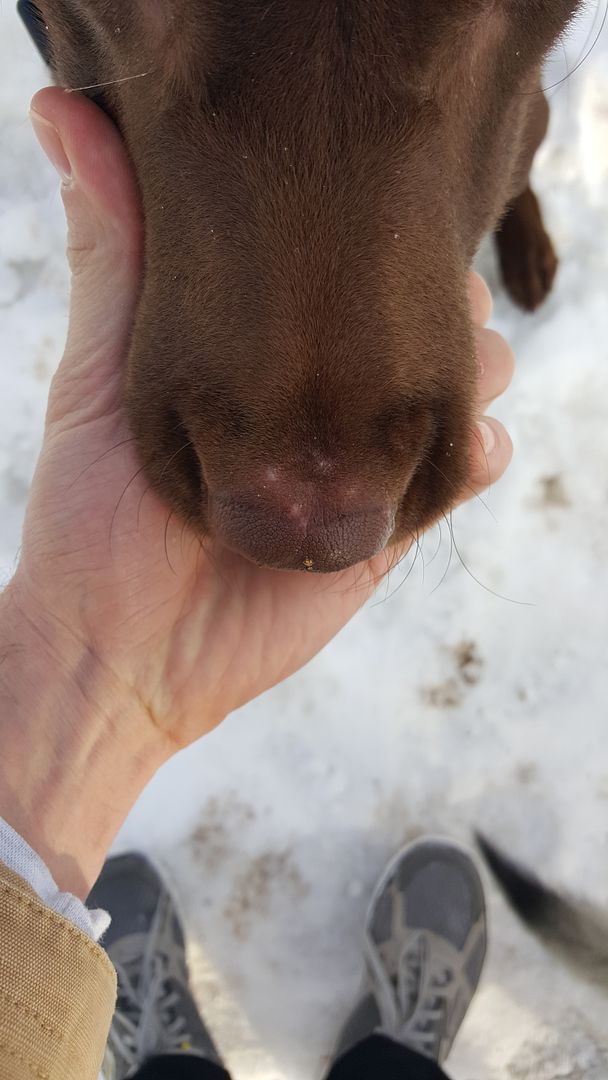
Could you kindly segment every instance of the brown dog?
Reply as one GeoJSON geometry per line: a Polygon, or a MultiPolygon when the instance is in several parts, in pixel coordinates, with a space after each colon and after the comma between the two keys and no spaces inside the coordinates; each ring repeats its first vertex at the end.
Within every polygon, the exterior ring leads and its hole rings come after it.
{"type": "Polygon", "coordinates": [[[105,84],[94,93],[120,126],[139,177],[146,227],[146,273],[127,369],[126,400],[147,476],[177,514],[263,565],[331,571],[353,564],[438,520],[466,479],[475,387],[474,352],[465,277],[482,236],[503,220],[496,237],[505,279],[513,298],[532,310],[551,288],[557,263],[527,178],[534,154],[545,133],[548,111],[540,86],[540,64],[580,4],[572,0],[129,0],[36,0],[48,33],[55,78],[69,88],[105,84]]]}

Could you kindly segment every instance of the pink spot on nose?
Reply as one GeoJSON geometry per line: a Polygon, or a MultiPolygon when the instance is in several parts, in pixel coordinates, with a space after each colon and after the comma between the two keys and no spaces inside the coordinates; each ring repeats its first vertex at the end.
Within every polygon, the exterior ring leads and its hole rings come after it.
{"type": "Polygon", "coordinates": [[[313,456],[314,468],[317,473],[323,476],[328,476],[335,470],[335,466],[333,462],[315,453],[313,456]]]}
{"type": "Polygon", "coordinates": [[[310,518],[311,511],[309,506],[302,503],[295,503],[287,507],[287,513],[290,519],[296,524],[302,528],[305,529],[310,518]]]}
{"type": "Polygon", "coordinates": [[[267,466],[262,471],[261,476],[263,484],[269,485],[273,485],[279,482],[281,478],[281,473],[279,467],[267,466]]]}
{"type": "Polygon", "coordinates": [[[332,476],[321,476],[315,469],[297,471],[281,466],[266,466],[258,471],[252,469],[249,475],[250,489],[229,490],[225,489],[212,492],[210,502],[210,522],[216,534],[230,547],[258,563],[279,568],[324,571],[337,570],[372,557],[388,543],[395,526],[396,506],[387,498],[379,497],[378,490],[350,477],[339,476],[333,463],[323,460],[332,476]]]}

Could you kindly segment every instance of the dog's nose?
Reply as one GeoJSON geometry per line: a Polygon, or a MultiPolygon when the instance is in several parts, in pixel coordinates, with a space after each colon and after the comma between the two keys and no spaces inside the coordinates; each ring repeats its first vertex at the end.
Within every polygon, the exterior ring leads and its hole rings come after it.
{"type": "Polygon", "coordinates": [[[279,569],[299,569],[314,572],[328,572],[340,570],[370,558],[382,550],[390,539],[395,527],[395,508],[387,503],[355,500],[350,488],[347,497],[338,498],[330,493],[322,495],[303,484],[299,489],[292,486],[283,498],[277,499],[276,491],[233,495],[227,492],[216,493],[211,497],[210,514],[213,533],[229,547],[258,564],[279,569]]]}

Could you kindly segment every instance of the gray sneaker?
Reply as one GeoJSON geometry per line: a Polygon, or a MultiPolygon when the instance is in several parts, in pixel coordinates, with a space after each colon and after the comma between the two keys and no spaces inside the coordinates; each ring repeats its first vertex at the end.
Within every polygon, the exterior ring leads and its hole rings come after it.
{"type": "Polygon", "coordinates": [[[156,870],[146,858],[135,853],[108,859],[88,899],[89,906],[110,911],[112,923],[103,940],[103,944],[118,974],[118,1001],[110,1032],[103,1070],[104,1080],[126,1080],[151,1056],[161,1054],[185,1054],[199,1057],[221,1064],[216,1048],[201,1019],[188,985],[188,973],[183,932],[174,902],[156,870]]]}
{"type": "Polygon", "coordinates": [[[486,923],[484,898],[480,877],[470,856],[462,847],[448,841],[428,839],[410,845],[392,861],[375,890],[367,917],[364,948],[369,990],[346,1025],[340,1043],[340,1054],[373,1033],[384,1034],[442,1065],[448,1055],[479,982],[486,951],[486,923]]]}

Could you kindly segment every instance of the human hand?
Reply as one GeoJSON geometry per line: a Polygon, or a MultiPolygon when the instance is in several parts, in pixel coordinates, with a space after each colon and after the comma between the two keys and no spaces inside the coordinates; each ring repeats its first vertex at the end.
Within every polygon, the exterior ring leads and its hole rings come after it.
{"type": "MultiPolygon", "coordinates": [[[[364,565],[326,577],[261,569],[225,549],[201,544],[146,485],[122,408],[121,391],[128,340],[140,282],[141,224],[136,190],[122,142],[107,118],[87,100],[52,89],[39,94],[32,105],[56,124],[77,179],[64,189],[74,278],[67,349],[52,386],[44,445],[30,498],[18,579],[31,604],[62,620],[71,633],[94,650],[100,661],[149,711],[154,726],[180,747],[197,737],[231,711],[291,673],[313,656],[363,604],[388,568],[384,552],[364,565]]],[[[513,371],[510,350],[494,332],[480,329],[477,342],[486,368],[480,380],[480,413],[505,387],[513,371]]],[[[485,460],[479,441],[472,443],[471,489],[484,488],[505,469],[510,453],[509,439],[500,425],[491,420],[485,427],[496,437],[496,446],[485,460]]],[[[490,313],[489,293],[475,275],[471,282],[472,306],[480,328],[490,313]]]]}
{"type": "MultiPolygon", "coordinates": [[[[52,88],[39,92],[32,104],[35,127],[45,150],[73,176],[62,188],[68,221],[72,288],[69,330],[65,353],[52,384],[43,447],[30,494],[19,567],[3,599],[3,640],[23,642],[33,687],[52,677],[65,686],[62,711],[70,717],[70,730],[102,742],[107,761],[99,776],[112,790],[123,785],[125,794],[111,799],[107,820],[119,818],[160,763],[216,725],[224,716],[298,669],[326,644],[368,599],[387,570],[404,551],[380,554],[366,564],[327,576],[261,569],[217,544],[201,544],[146,484],[122,407],[124,365],[140,285],[142,266],[142,225],[136,184],[119,134],[106,116],[87,99],[52,88]],[[113,757],[131,759],[128,782],[109,767],[113,757]],[[75,681],[87,719],[84,726],[67,684],[75,681]]],[[[497,334],[482,328],[491,310],[490,294],[480,278],[472,274],[470,288],[482,372],[479,381],[479,416],[510,381],[513,363],[510,348],[497,334]]],[[[466,500],[499,478],[511,457],[511,443],[500,423],[487,419],[483,425],[495,444],[484,452],[481,429],[471,441],[470,482],[455,503],[466,500]]],[[[15,692],[22,702],[26,680],[22,671],[15,692]]],[[[54,707],[49,701],[45,722],[48,727],[54,707]]]]}

